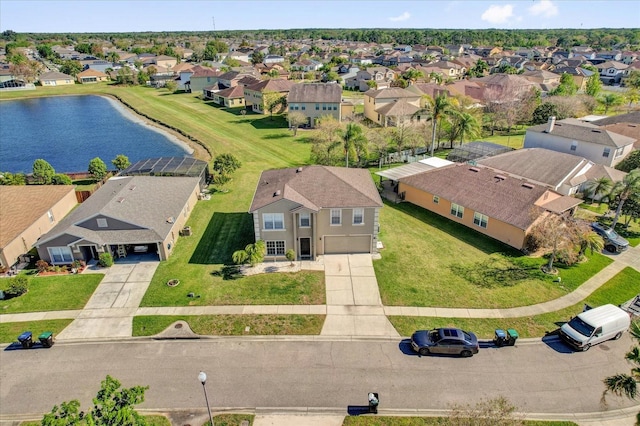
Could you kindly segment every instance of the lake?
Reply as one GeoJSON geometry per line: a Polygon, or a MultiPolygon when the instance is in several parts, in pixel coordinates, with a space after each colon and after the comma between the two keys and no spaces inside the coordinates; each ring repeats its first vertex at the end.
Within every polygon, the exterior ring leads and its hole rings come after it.
{"type": "Polygon", "coordinates": [[[189,156],[192,150],[172,136],[142,122],[138,117],[116,101],[100,96],[65,96],[5,101],[0,102],[0,171],[31,173],[33,162],[40,157],[50,163],[58,173],[86,171],[92,158],[99,157],[104,161],[109,169],[113,168],[111,161],[119,154],[125,154],[132,163],[145,158],[168,156],[189,156]]]}

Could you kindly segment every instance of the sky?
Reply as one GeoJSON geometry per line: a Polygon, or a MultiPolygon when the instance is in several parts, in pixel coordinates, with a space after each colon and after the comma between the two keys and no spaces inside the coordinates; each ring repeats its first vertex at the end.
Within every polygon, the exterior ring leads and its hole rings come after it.
{"type": "Polygon", "coordinates": [[[169,0],[0,0],[0,31],[51,33],[173,31],[196,31],[312,28],[423,28],[476,29],[494,28],[502,29],[601,28],[640,28],[640,0],[635,0],[495,0],[491,1],[475,0],[442,1],[328,0],[322,1],[300,0],[234,0],[230,1],[188,0],[177,1],[169,0]]]}

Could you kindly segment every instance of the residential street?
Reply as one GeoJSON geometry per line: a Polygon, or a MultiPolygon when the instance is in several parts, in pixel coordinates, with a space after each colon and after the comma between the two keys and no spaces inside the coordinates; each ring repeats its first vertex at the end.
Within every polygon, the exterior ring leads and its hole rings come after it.
{"type": "MultiPolygon", "coordinates": [[[[0,356],[0,420],[18,416],[38,418],[55,404],[77,398],[87,408],[107,373],[122,380],[124,386],[149,385],[143,409],[202,409],[204,405],[202,389],[197,377],[199,370],[208,374],[207,386],[211,405],[215,411],[223,408],[272,409],[287,412],[306,410],[328,413],[346,414],[349,406],[365,406],[367,392],[378,392],[380,396],[380,414],[398,414],[450,408],[452,403],[464,403],[504,395],[524,413],[588,413],[605,410],[600,404],[603,377],[620,372],[628,372],[630,367],[623,357],[632,342],[626,333],[621,340],[604,343],[585,353],[571,353],[559,342],[551,340],[549,344],[532,340],[521,342],[515,347],[483,348],[474,358],[418,357],[411,352],[407,343],[392,339],[386,340],[329,341],[322,338],[231,338],[160,341],[138,340],[75,344],[55,344],[52,349],[3,350],[0,356]]],[[[610,397],[609,410],[633,406],[632,401],[610,397]]]]}

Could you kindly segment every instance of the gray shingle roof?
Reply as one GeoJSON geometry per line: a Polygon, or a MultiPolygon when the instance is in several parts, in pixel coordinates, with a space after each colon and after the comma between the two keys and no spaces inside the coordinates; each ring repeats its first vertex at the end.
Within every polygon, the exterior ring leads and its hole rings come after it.
{"type": "Polygon", "coordinates": [[[132,176],[112,178],[39,240],[39,244],[63,234],[69,234],[88,241],[104,244],[148,243],[162,241],[168,236],[173,224],[166,220],[170,218],[178,218],[191,195],[200,182],[199,178],[185,177],[132,176]],[[118,221],[129,224],[128,229],[109,229],[93,230],[79,225],[86,221],[96,217],[105,217],[114,222],[118,221]]]}
{"type": "Polygon", "coordinates": [[[504,171],[508,173],[541,183],[554,188],[571,178],[586,165],[589,161],[581,157],[540,148],[530,148],[517,150],[478,160],[478,163],[486,166],[504,171]]]}
{"type": "Polygon", "coordinates": [[[317,211],[322,208],[382,207],[382,201],[370,173],[365,169],[346,168],[323,166],[306,166],[306,167],[269,170],[263,172],[258,183],[249,212],[253,212],[275,202],[285,199],[295,202],[313,211],[317,211]]]}
{"type": "Polygon", "coordinates": [[[342,98],[342,90],[340,85],[336,83],[299,83],[301,84],[296,84],[291,87],[287,100],[290,103],[307,103],[311,102],[326,103],[340,103],[342,98]]]}
{"type": "Polygon", "coordinates": [[[473,167],[467,164],[457,164],[436,169],[400,179],[402,183],[438,196],[457,204],[522,229],[527,229],[545,210],[535,205],[536,201],[541,198],[548,189],[542,186],[530,183],[522,179],[501,175],[500,172],[487,167],[479,166],[473,167]],[[504,179],[495,178],[500,174],[504,179]]]}
{"type": "MultiPolygon", "coordinates": [[[[577,124],[577,120],[568,123],[565,119],[555,123],[551,134],[570,139],[606,146],[623,147],[634,143],[635,139],[631,138],[608,131],[587,123],[577,124]]],[[[527,132],[546,133],[548,124],[541,124],[527,128],[527,132]]]]}

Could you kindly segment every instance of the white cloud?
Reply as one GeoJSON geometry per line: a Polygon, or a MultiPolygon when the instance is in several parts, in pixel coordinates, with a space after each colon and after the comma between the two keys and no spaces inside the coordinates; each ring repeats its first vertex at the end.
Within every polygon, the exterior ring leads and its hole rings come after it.
{"type": "Polygon", "coordinates": [[[557,6],[553,4],[551,0],[541,0],[537,2],[532,6],[527,9],[531,15],[538,16],[540,15],[547,18],[554,16],[558,14],[558,10],[557,6]]]}
{"type": "Polygon", "coordinates": [[[509,4],[502,6],[492,5],[481,15],[481,19],[488,22],[492,24],[500,24],[508,22],[509,19],[513,17],[513,6],[509,4]]]}
{"type": "Polygon", "coordinates": [[[389,20],[395,22],[408,20],[411,16],[409,12],[405,12],[400,15],[395,17],[390,17],[389,20]]]}

